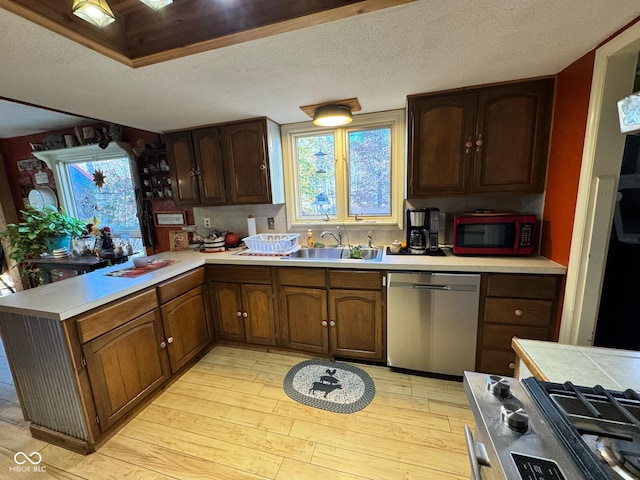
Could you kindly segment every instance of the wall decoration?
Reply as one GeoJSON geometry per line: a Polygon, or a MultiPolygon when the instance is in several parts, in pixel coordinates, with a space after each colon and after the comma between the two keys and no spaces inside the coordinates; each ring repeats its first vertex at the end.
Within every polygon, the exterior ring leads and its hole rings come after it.
{"type": "Polygon", "coordinates": [[[104,186],[105,180],[105,176],[103,171],[99,170],[95,170],[93,174],[93,181],[98,188],[102,188],[104,186]]]}
{"type": "Polygon", "coordinates": [[[182,211],[175,212],[155,212],[155,225],[160,227],[165,226],[180,226],[185,225],[185,213],[182,211]]]}
{"type": "Polygon", "coordinates": [[[188,249],[188,232],[181,230],[170,230],[169,233],[169,239],[170,251],[175,251],[184,250],[188,249]]]}

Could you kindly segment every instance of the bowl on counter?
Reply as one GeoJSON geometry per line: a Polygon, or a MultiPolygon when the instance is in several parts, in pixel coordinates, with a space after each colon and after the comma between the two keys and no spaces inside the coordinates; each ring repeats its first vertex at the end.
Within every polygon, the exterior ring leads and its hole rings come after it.
{"type": "Polygon", "coordinates": [[[147,267],[148,263],[148,261],[146,257],[136,257],[132,259],[135,268],[143,268],[147,267]]]}
{"type": "Polygon", "coordinates": [[[399,254],[402,246],[402,244],[401,242],[396,240],[389,245],[389,250],[391,254],[399,254]]]}

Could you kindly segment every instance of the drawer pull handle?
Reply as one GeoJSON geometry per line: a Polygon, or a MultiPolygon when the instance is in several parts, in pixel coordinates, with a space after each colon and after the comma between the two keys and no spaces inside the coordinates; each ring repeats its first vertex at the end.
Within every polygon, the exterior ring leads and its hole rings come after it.
{"type": "Polygon", "coordinates": [[[517,309],[514,311],[514,315],[517,317],[522,317],[523,315],[523,310],[519,309],[517,309]]]}

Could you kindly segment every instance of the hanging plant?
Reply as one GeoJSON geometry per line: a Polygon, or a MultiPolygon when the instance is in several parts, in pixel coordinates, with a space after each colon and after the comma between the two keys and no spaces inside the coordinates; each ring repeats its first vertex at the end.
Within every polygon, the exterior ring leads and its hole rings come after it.
{"type": "Polygon", "coordinates": [[[103,171],[96,169],[93,174],[93,181],[95,185],[99,188],[103,188],[105,181],[105,176],[103,171]]]}

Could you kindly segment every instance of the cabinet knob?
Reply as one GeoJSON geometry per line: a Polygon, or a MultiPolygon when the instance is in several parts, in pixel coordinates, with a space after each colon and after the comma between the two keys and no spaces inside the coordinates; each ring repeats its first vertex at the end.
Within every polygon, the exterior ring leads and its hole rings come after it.
{"type": "Polygon", "coordinates": [[[472,138],[470,137],[468,137],[467,141],[465,144],[465,153],[468,154],[470,150],[473,145],[472,138]]]}
{"type": "Polygon", "coordinates": [[[164,347],[165,349],[167,345],[166,342],[164,342],[164,341],[160,343],[160,348],[164,349],[164,347]]]}
{"type": "Polygon", "coordinates": [[[515,364],[514,362],[510,362],[508,366],[511,370],[515,369],[515,364]]]}
{"type": "Polygon", "coordinates": [[[335,327],[335,320],[334,322],[333,320],[329,322],[329,324],[331,327],[335,327]]]}
{"type": "Polygon", "coordinates": [[[480,147],[483,145],[482,134],[479,134],[476,140],[476,150],[477,152],[480,151],[480,147]]]}
{"type": "Polygon", "coordinates": [[[173,337],[168,337],[167,339],[167,343],[171,344],[171,342],[172,344],[174,340],[173,337]]]}
{"type": "Polygon", "coordinates": [[[267,167],[266,166],[265,164],[261,164],[259,168],[261,171],[265,171],[267,167]]]}
{"type": "Polygon", "coordinates": [[[242,312],[239,311],[236,313],[237,317],[241,317],[242,316],[242,312]]]}
{"type": "Polygon", "coordinates": [[[322,326],[325,327],[327,327],[328,324],[326,320],[325,322],[323,319],[322,324],[322,326]]]}
{"type": "Polygon", "coordinates": [[[248,314],[245,312],[243,312],[242,315],[245,319],[246,318],[248,317],[248,314]]]}
{"type": "Polygon", "coordinates": [[[517,309],[514,311],[514,315],[517,317],[522,317],[523,315],[523,310],[519,309],[517,309]]]}

